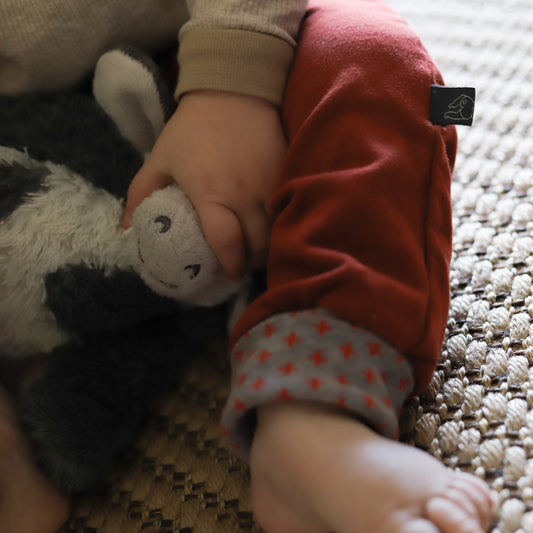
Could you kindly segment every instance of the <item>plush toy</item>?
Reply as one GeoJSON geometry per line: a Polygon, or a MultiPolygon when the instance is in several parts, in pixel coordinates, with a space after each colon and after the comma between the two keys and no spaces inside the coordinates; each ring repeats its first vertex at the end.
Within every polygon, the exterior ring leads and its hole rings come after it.
{"type": "Polygon", "coordinates": [[[227,280],[203,235],[197,214],[182,191],[176,185],[157,192],[144,201],[134,213],[132,228],[124,231],[120,225],[128,186],[172,110],[172,100],[154,64],[134,50],[117,49],[102,56],[95,71],[92,95],[80,92],[56,95],[0,97],[0,358],[15,360],[37,357],[43,361],[29,386],[22,387],[19,403],[22,422],[39,465],[58,486],[69,491],[86,490],[98,482],[133,435],[149,398],[162,388],[175,383],[184,365],[206,340],[220,333],[227,319],[225,305],[242,285],[227,280]]]}

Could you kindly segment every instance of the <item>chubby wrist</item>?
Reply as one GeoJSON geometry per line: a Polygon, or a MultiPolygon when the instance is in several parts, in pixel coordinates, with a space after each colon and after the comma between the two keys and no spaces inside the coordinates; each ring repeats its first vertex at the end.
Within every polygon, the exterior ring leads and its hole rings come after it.
{"type": "Polygon", "coordinates": [[[223,128],[226,136],[231,136],[235,132],[252,131],[259,127],[265,132],[281,131],[281,119],[279,110],[268,101],[257,97],[224,91],[203,89],[188,92],[183,97],[178,106],[176,112],[182,116],[187,115],[189,119],[195,121],[202,117],[204,122],[215,128],[223,128]]]}

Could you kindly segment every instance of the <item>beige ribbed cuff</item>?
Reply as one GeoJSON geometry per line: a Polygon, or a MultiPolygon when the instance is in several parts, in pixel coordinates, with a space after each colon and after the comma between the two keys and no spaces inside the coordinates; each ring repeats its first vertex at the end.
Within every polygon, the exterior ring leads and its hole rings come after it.
{"type": "Polygon", "coordinates": [[[250,31],[227,29],[198,29],[185,34],[181,40],[178,56],[180,67],[178,86],[175,95],[177,99],[183,94],[193,90],[210,89],[234,92],[255,96],[265,99],[277,106],[282,105],[285,86],[294,51],[293,47],[282,39],[265,34],[250,31]]]}

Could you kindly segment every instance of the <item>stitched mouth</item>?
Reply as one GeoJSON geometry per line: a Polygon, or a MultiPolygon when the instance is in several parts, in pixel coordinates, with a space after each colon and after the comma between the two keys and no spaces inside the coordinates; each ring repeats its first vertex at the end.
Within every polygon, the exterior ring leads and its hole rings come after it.
{"type": "Polygon", "coordinates": [[[140,237],[138,240],[138,257],[142,264],[146,266],[146,269],[150,276],[163,285],[168,287],[172,289],[178,289],[180,285],[173,284],[168,282],[161,279],[150,270],[142,255],[140,243],[140,237]]]}

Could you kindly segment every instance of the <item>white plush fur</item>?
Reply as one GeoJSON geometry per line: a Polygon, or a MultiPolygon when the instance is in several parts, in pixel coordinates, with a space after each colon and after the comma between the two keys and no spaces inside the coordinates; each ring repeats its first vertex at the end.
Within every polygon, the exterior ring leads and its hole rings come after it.
{"type": "Polygon", "coordinates": [[[139,62],[118,49],[110,51],[101,56],[96,66],[93,84],[93,94],[100,105],[113,120],[124,137],[128,139],[141,154],[145,154],[151,150],[157,137],[164,127],[165,117],[158,94],[158,90],[152,73],[139,62]]]}
{"type": "Polygon", "coordinates": [[[69,263],[76,264],[82,263],[99,268],[108,269],[114,267],[128,268],[132,264],[134,255],[134,238],[131,232],[124,232],[119,225],[122,209],[122,203],[110,194],[95,187],[63,166],[50,163],[35,163],[26,154],[10,148],[0,147],[0,159],[8,164],[16,162],[29,168],[35,165],[44,165],[50,173],[46,180],[47,189],[34,195],[6,219],[0,222],[0,256],[8,259],[0,262],[0,353],[12,356],[21,356],[50,350],[68,340],[68,334],[59,328],[53,316],[45,306],[44,276],[69,263]]]}

